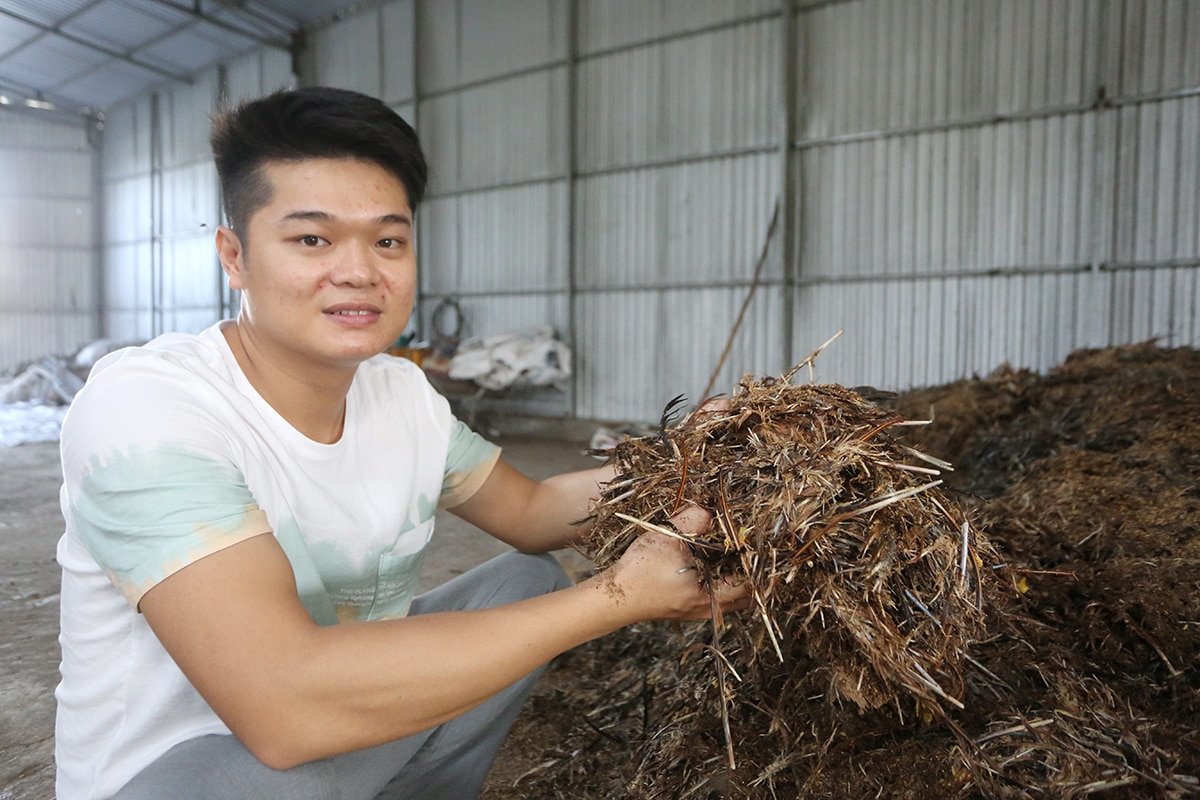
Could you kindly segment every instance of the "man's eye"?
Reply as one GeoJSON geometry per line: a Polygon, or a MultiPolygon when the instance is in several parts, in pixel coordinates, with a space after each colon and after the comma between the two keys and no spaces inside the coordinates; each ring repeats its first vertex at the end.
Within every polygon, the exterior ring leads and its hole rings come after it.
{"type": "Polygon", "coordinates": [[[404,240],[396,238],[383,238],[378,243],[379,246],[386,249],[398,249],[404,247],[404,240]]]}
{"type": "Polygon", "coordinates": [[[321,244],[323,241],[322,237],[314,235],[308,235],[301,237],[299,241],[305,246],[310,247],[315,247],[321,244]]]}

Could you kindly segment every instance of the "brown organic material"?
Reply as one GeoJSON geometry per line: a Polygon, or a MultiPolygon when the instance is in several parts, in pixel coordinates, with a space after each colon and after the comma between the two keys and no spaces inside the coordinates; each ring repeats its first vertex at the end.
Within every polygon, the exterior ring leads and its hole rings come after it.
{"type": "MultiPolygon", "coordinates": [[[[793,659],[751,703],[744,691],[764,674],[741,674],[728,707],[738,768],[727,767],[709,633],[702,627],[638,626],[577,649],[552,665],[541,693],[519,722],[506,754],[527,753],[529,773],[506,788],[502,796],[535,800],[551,798],[891,798],[900,800],[1009,798],[1200,798],[1200,365],[1198,351],[1141,345],[1077,353],[1047,376],[1004,368],[989,376],[907,393],[890,405],[904,418],[935,417],[931,426],[902,429],[909,445],[954,462],[957,471],[940,475],[1003,555],[1005,567],[995,572],[1021,588],[1014,602],[985,604],[987,638],[967,648],[960,687],[952,687],[964,709],[946,705],[944,721],[904,689],[892,703],[868,710],[834,700],[830,676],[859,655],[831,649],[804,650],[785,635],[781,646],[793,659]]],[[[723,631],[722,649],[732,661],[752,649],[761,668],[778,661],[759,621],[742,636],[723,631]]]]}
{"type": "Polygon", "coordinates": [[[657,436],[623,441],[612,454],[619,473],[595,509],[596,522],[581,548],[603,570],[644,530],[659,530],[682,539],[694,555],[703,583],[724,579],[749,583],[753,612],[714,621],[708,639],[695,627],[680,647],[701,667],[687,674],[677,722],[658,733],[659,758],[677,759],[670,742],[687,751],[686,732],[719,716],[727,768],[738,771],[738,750],[747,749],[745,768],[753,766],[767,783],[794,754],[790,735],[779,735],[765,753],[761,735],[790,727],[789,709],[806,706],[815,692],[831,703],[849,701],[863,711],[894,704],[899,717],[913,713],[914,699],[924,713],[943,717],[943,706],[961,708],[962,668],[969,644],[983,634],[983,606],[994,593],[996,555],[957,503],[940,488],[940,472],[950,466],[898,442],[892,431],[909,423],[841,386],[795,384],[785,379],[745,380],[725,410],[703,410],[657,436]],[[713,526],[703,534],[682,534],[662,526],[686,503],[711,511],[713,526]],[[758,718],[751,710],[771,718],[764,731],[758,718]],[[748,736],[760,744],[742,748],[748,736]]]}

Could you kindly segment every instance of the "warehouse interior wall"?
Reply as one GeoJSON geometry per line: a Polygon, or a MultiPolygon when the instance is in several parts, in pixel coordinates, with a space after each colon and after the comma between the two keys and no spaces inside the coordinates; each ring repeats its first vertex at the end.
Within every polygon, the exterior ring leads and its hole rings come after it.
{"type": "Polygon", "coordinates": [[[817,363],[816,379],[900,389],[987,373],[1005,363],[1045,371],[1075,349],[1155,339],[1164,346],[1200,345],[1200,8],[1188,0],[542,0],[397,0],[362,9],[308,33],[296,53],[266,49],[107,111],[101,157],[102,281],[80,304],[95,302],[103,336],[131,338],[202,327],[236,310],[211,249],[220,202],[207,147],[207,115],[222,98],[251,97],[285,85],[330,84],[377,95],[416,125],[430,158],[431,194],[417,216],[421,276],[416,321],[418,337],[435,338],[438,306],[461,311],[461,335],[486,335],[534,325],[551,325],[574,350],[574,375],[568,387],[521,393],[500,402],[514,412],[588,419],[651,420],[674,395],[732,390],[743,373],[778,374],[844,329],[817,363]]]}
{"type": "Polygon", "coordinates": [[[226,286],[214,248],[215,231],[222,221],[218,182],[208,142],[209,116],[225,98],[234,102],[293,85],[290,54],[265,49],[199,75],[189,84],[170,85],[106,112],[102,164],[104,303],[102,314],[105,337],[122,341],[147,339],[169,331],[194,332],[236,313],[236,302],[226,286]]]}
{"type": "Polygon", "coordinates": [[[60,353],[67,353],[101,334],[96,186],[99,158],[94,120],[0,108],[0,212],[0,369],[60,353]]]}

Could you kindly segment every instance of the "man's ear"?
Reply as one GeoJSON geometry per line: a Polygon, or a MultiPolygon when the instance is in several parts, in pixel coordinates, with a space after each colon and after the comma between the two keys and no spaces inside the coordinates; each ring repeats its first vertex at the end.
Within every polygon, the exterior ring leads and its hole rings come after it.
{"type": "Polygon", "coordinates": [[[217,228],[215,239],[215,243],[218,256],[229,283],[230,289],[239,290],[244,288],[243,275],[245,271],[244,249],[239,237],[232,229],[222,225],[217,228]]]}

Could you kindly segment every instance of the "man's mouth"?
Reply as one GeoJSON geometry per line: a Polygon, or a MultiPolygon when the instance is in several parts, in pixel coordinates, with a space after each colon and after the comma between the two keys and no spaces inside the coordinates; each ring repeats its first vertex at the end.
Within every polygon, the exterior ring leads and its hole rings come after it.
{"type": "Polygon", "coordinates": [[[341,310],[337,311],[329,312],[335,315],[354,316],[364,316],[372,314],[377,312],[365,310],[341,310]]]}

